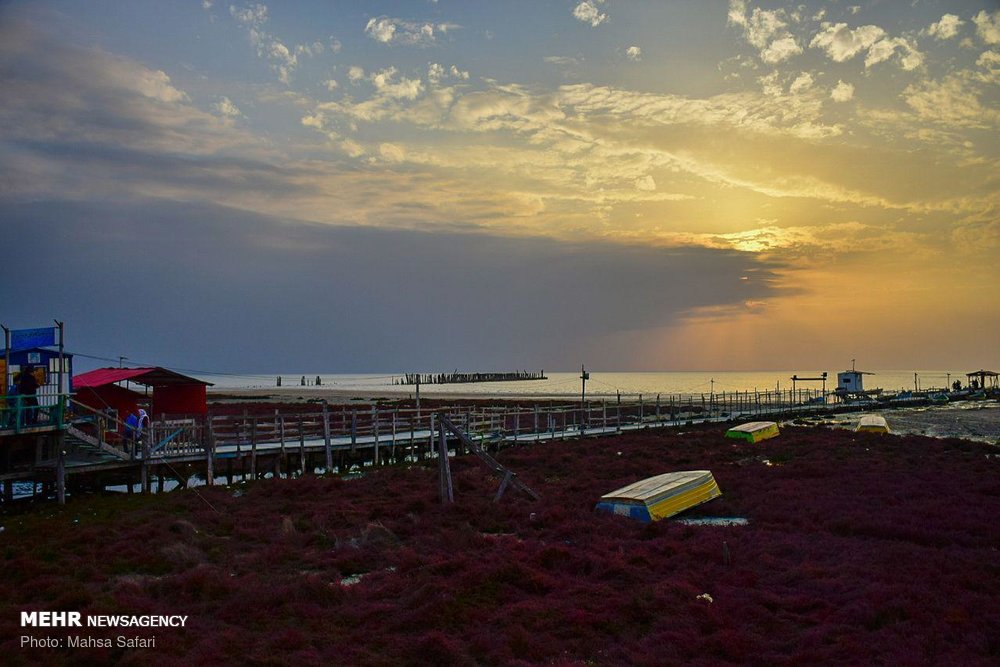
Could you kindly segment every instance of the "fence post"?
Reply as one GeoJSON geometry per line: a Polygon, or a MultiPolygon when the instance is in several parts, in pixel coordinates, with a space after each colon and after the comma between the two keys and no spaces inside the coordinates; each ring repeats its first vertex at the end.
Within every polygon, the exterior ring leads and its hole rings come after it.
{"type": "Polygon", "coordinates": [[[257,478],[257,419],[255,416],[251,422],[251,431],[250,435],[251,439],[251,469],[250,474],[251,480],[255,481],[257,478]]]}
{"type": "Polygon", "coordinates": [[[357,413],[356,409],[352,410],[351,421],[351,445],[350,452],[352,456],[356,453],[357,437],[357,413]]]}
{"type": "Polygon", "coordinates": [[[143,494],[148,494],[150,491],[149,466],[150,449],[149,438],[148,436],[143,439],[142,446],[142,456],[143,458],[141,466],[141,488],[143,494]]]}
{"type": "Polygon", "coordinates": [[[394,409],[392,415],[392,422],[391,443],[390,458],[392,462],[396,462],[396,445],[397,427],[398,405],[394,409]]]}
{"type": "Polygon", "coordinates": [[[326,473],[331,473],[333,469],[333,465],[330,430],[330,420],[328,406],[325,401],[323,404],[323,416],[324,438],[326,473]]]}
{"type": "Polygon", "coordinates": [[[306,457],[304,439],[304,431],[303,422],[301,418],[298,419],[299,441],[300,465],[300,476],[304,476],[306,469],[306,457]]]}
{"type": "Polygon", "coordinates": [[[429,451],[433,451],[435,445],[434,441],[435,429],[435,414],[431,412],[429,421],[430,423],[429,447],[429,451]]]}
{"type": "Polygon", "coordinates": [[[212,423],[212,419],[210,415],[206,415],[205,422],[206,424],[204,436],[206,457],[206,486],[214,486],[214,472],[213,468],[214,454],[214,435],[212,423]]]}
{"type": "Polygon", "coordinates": [[[378,468],[380,459],[379,452],[380,454],[379,421],[379,411],[376,403],[372,410],[372,419],[374,440],[373,459],[373,466],[378,468]]]}
{"type": "MultiPolygon", "coordinates": [[[[64,505],[66,501],[66,482],[65,459],[65,451],[60,447],[57,462],[56,475],[57,497],[59,505],[64,505]]],[[[7,484],[9,488],[12,482],[8,481],[7,484]]]]}

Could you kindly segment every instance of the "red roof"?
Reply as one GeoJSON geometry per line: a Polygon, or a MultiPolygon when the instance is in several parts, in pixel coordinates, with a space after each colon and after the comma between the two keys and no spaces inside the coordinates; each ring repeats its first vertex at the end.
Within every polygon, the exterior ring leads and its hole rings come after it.
{"type": "Polygon", "coordinates": [[[100,387],[128,380],[139,384],[151,386],[194,384],[211,385],[207,382],[159,367],[149,367],[147,368],[101,368],[74,376],[73,381],[74,388],[100,387]]]}

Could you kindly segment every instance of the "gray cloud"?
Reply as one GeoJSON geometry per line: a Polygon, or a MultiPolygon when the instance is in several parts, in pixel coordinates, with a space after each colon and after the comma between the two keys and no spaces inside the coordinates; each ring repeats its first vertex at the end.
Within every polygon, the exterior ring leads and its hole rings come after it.
{"type": "Polygon", "coordinates": [[[497,368],[570,368],[583,361],[597,364],[642,366],[632,350],[606,348],[608,338],[628,331],[642,339],[699,307],[736,305],[773,296],[768,266],[745,254],[702,248],[666,249],[442,232],[435,233],[317,225],[285,221],[226,208],[160,201],[129,203],[0,203],[4,229],[21,250],[5,263],[5,274],[20,277],[3,290],[0,307],[9,325],[30,326],[57,317],[68,321],[72,349],[212,370],[251,371],[398,371],[408,369],[497,368]],[[759,277],[749,283],[739,278],[749,272],[759,277]],[[31,299],[17,293],[30,284],[31,299]]]}

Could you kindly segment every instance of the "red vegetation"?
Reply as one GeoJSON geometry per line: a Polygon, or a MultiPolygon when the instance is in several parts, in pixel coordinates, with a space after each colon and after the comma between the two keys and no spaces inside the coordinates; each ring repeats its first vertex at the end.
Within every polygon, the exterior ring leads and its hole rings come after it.
{"type": "MultiPolygon", "coordinates": [[[[39,663],[123,660],[127,663],[410,664],[544,663],[663,664],[777,663],[896,664],[998,664],[1000,656],[1000,481],[992,448],[962,441],[886,437],[820,429],[789,428],[778,438],[755,445],[723,439],[721,426],[680,433],[666,430],[609,438],[525,446],[506,450],[498,458],[544,497],[539,503],[510,492],[498,506],[491,502],[497,483],[474,457],[453,462],[456,506],[443,508],[436,499],[435,466],[384,469],[356,480],[314,478],[260,481],[238,497],[222,487],[149,498],[77,498],[63,510],[48,506],[29,515],[3,518],[0,539],[0,647],[8,660],[39,663]],[[678,469],[711,469],[725,495],[690,512],[695,515],[748,517],[749,527],[685,526],[668,520],[648,525],[592,512],[597,496],[642,477],[678,469]],[[188,614],[187,628],[142,630],[135,634],[157,635],[156,649],[21,649],[19,611],[28,609],[77,610],[87,614],[188,614]]],[[[122,633],[85,628],[75,634],[112,637],[122,633]]],[[[65,636],[63,629],[33,629],[32,635],[65,636]]]]}

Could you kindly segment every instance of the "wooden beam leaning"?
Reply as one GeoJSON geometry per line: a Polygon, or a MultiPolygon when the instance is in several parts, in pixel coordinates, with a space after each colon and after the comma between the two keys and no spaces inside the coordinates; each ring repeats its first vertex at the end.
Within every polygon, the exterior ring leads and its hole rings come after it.
{"type": "MultiPolygon", "coordinates": [[[[488,453],[476,442],[470,438],[453,424],[446,414],[438,413],[438,422],[442,428],[442,434],[445,428],[460,439],[467,448],[484,461],[494,474],[503,478],[506,484],[502,483],[504,490],[508,484],[525,493],[535,500],[541,499],[535,492],[517,478],[516,474],[501,464],[488,453]]],[[[494,500],[499,500],[502,495],[499,491],[494,500]]]]}
{"type": "Polygon", "coordinates": [[[450,463],[448,454],[446,430],[443,422],[439,422],[438,456],[439,478],[439,492],[442,504],[454,504],[454,499],[453,488],[450,467],[450,463]]]}

